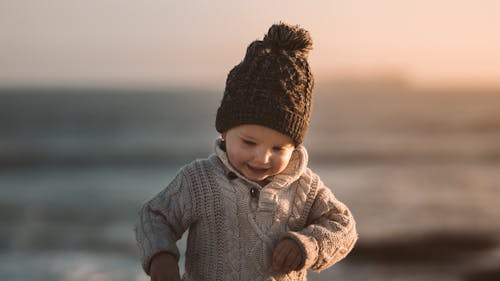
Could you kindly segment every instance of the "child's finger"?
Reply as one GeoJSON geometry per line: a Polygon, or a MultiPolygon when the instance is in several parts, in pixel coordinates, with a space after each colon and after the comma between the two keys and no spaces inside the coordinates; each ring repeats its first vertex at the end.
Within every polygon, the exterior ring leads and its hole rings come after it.
{"type": "Polygon", "coordinates": [[[282,244],[278,244],[273,253],[273,269],[276,271],[280,271],[285,260],[285,248],[282,244]]]}
{"type": "Polygon", "coordinates": [[[273,269],[276,271],[284,271],[288,272],[298,267],[296,260],[299,259],[299,264],[302,257],[302,253],[294,241],[290,239],[284,239],[279,242],[275,249],[273,253],[273,269]]]}
{"type": "Polygon", "coordinates": [[[303,258],[302,253],[297,253],[294,258],[292,262],[290,264],[290,270],[297,270],[301,264],[303,258]]]}
{"type": "Polygon", "coordinates": [[[290,246],[289,239],[286,239],[279,242],[273,254],[273,260],[274,262],[273,266],[275,271],[281,271],[285,269],[285,263],[289,254],[292,252],[290,246]]]}
{"type": "Polygon", "coordinates": [[[299,265],[302,260],[302,255],[300,252],[294,251],[290,251],[287,256],[283,265],[283,269],[288,272],[297,269],[299,265]]]}

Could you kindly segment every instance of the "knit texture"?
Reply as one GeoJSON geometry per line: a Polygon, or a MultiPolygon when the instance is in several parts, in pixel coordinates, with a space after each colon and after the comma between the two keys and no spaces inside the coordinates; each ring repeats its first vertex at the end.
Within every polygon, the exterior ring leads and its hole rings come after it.
{"type": "Polygon", "coordinates": [[[173,181],[162,191],[143,206],[136,229],[136,236],[141,255],[143,268],[148,274],[151,257],[160,252],[167,251],[179,257],[179,251],[174,243],[189,229],[186,256],[185,273],[182,280],[306,280],[306,270],[310,268],[317,271],[325,269],[345,257],[352,248],[357,238],[354,219],[346,206],[336,199],[331,192],[311,170],[307,168],[307,151],[300,145],[293,154],[291,162],[284,172],[273,177],[270,183],[263,188],[245,178],[231,167],[224,151],[217,147],[216,153],[207,159],[195,161],[181,169],[173,181]],[[294,239],[302,250],[304,257],[300,270],[285,274],[274,272],[271,266],[272,251],[277,242],[285,237],[294,239]],[[252,197],[250,191],[252,187],[260,189],[258,198],[252,197]],[[237,177],[228,177],[228,173],[234,173],[237,177]]]}
{"type": "Polygon", "coordinates": [[[224,94],[216,118],[216,128],[218,132],[222,133],[236,126],[244,124],[254,124],[266,126],[291,137],[295,144],[302,143],[310,121],[313,84],[313,77],[307,60],[309,51],[312,47],[312,41],[308,32],[298,26],[294,26],[283,23],[271,25],[263,40],[256,40],[249,45],[243,61],[234,67],[228,75],[224,94]]]}

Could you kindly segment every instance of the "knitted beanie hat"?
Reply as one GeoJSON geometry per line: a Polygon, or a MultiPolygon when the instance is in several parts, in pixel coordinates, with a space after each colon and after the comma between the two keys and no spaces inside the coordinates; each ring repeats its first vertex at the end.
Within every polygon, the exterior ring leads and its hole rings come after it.
{"type": "Polygon", "coordinates": [[[302,143],[309,124],[312,99],[313,77],[307,60],[309,51],[312,47],[312,41],[308,32],[298,26],[294,26],[283,23],[271,25],[263,40],[257,40],[251,43],[248,47],[243,61],[234,67],[228,75],[224,94],[216,116],[216,128],[218,132],[222,133],[234,127],[245,124],[253,124],[266,126],[292,138],[296,145],[302,143]]]}

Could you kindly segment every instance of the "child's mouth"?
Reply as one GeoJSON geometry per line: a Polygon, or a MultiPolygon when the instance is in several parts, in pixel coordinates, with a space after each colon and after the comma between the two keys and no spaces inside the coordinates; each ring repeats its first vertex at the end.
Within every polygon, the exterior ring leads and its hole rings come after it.
{"type": "Polygon", "coordinates": [[[269,169],[267,168],[262,168],[254,167],[248,164],[247,163],[247,167],[252,173],[256,174],[260,174],[264,173],[269,169]]]}

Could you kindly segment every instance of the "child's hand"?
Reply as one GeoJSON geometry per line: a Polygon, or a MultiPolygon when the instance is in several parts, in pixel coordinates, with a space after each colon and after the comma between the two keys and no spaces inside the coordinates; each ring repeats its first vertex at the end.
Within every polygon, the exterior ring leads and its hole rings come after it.
{"type": "Polygon", "coordinates": [[[151,262],[150,269],[150,273],[151,281],[180,281],[180,276],[177,262],[175,258],[172,254],[166,253],[161,253],[156,255],[151,262]]]}
{"type": "Polygon", "coordinates": [[[280,241],[279,241],[273,252],[273,270],[287,273],[294,270],[297,270],[303,261],[303,254],[301,250],[295,241],[289,238],[286,238],[280,241]]]}

